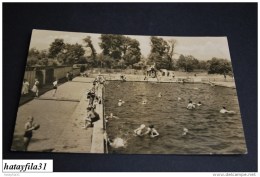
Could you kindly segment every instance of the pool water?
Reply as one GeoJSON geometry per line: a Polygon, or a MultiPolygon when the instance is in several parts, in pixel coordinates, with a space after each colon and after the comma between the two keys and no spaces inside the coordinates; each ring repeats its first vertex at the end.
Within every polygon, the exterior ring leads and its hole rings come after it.
{"type": "Polygon", "coordinates": [[[127,141],[126,147],[120,148],[109,148],[109,153],[146,154],[240,154],[246,153],[246,147],[243,129],[237,96],[235,89],[215,86],[215,88],[205,84],[189,84],[167,83],[135,82],[128,82],[110,81],[105,88],[105,114],[109,115],[111,112],[121,119],[111,119],[107,124],[107,133],[109,138],[112,139],[119,137],[127,141]],[[145,124],[147,127],[152,124],[159,133],[158,137],[152,138],[147,135],[142,137],[134,136],[133,131],[142,124],[145,124]],[[186,109],[189,99],[196,103],[202,102],[202,106],[197,107],[193,110],[186,109]],[[224,105],[228,110],[232,110],[236,112],[235,114],[222,114],[218,112],[224,105]],[[122,106],[118,107],[118,100],[126,101],[122,106]],[[184,135],[183,128],[188,128],[188,133],[184,135]],[[142,104],[143,100],[147,100],[147,104],[142,104]],[[161,91],[162,97],[157,96],[161,91]],[[177,100],[179,96],[182,100],[177,100]]]}

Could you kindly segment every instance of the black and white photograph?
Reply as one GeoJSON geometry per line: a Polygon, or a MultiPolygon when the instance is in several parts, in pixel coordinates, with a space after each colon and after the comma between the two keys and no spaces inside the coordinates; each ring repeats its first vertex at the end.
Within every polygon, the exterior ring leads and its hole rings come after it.
{"type": "Polygon", "coordinates": [[[235,81],[229,49],[227,36],[154,36],[119,34],[107,34],[57,31],[34,29],[32,33],[21,91],[21,95],[13,135],[11,151],[65,153],[131,154],[201,154],[206,155],[241,154],[247,154],[247,148],[243,128],[235,81]]]}

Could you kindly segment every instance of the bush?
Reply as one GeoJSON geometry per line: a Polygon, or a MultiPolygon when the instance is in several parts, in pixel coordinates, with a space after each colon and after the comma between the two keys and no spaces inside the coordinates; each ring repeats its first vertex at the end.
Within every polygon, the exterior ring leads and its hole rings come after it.
{"type": "Polygon", "coordinates": [[[86,69],[84,65],[81,65],[80,68],[80,72],[84,72],[86,69]]]}

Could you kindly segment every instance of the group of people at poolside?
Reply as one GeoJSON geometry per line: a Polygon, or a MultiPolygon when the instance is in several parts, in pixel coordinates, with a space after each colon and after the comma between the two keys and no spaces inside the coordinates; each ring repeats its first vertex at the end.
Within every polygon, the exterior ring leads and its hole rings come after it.
{"type": "MultiPolygon", "coordinates": [[[[21,94],[23,95],[27,95],[31,92],[29,91],[33,92],[34,96],[35,97],[39,97],[39,89],[40,83],[38,79],[39,78],[35,78],[34,84],[31,89],[30,91],[30,84],[27,79],[24,79],[23,81],[22,90],[21,94]]],[[[54,97],[57,91],[58,83],[58,79],[56,78],[52,84],[53,84],[53,92],[52,96],[54,97]]]]}
{"type": "MultiPolygon", "coordinates": [[[[24,146],[24,151],[27,151],[29,145],[32,137],[33,136],[33,132],[34,130],[38,130],[40,127],[40,125],[32,122],[34,122],[34,117],[30,115],[30,117],[29,115],[25,124],[24,129],[25,131],[23,136],[24,146]]],[[[38,97],[39,91],[39,84],[40,84],[38,79],[36,78],[35,77],[35,82],[31,90],[35,95],[35,97],[38,97]]],[[[25,79],[24,79],[22,91],[22,94],[28,94],[29,92],[29,82],[25,79]]],[[[53,81],[53,91],[52,96],[55,96],[57,89],[58,83],[58,79],[55,79],[54,83],[53,81]]]]}
{"type": "Polygon", "coordinates": [[[101,104],[102,103],[102,99],[101,96],[98,95],[98,89],[103,87],[105,81],[104,77],[99,74],[95,79],[93,82],[93,86],[87,94],[87,98],[89,101],[87,109],[87,114],[84,118],[84,125],[82,128],[93,127],[93,123],[99,120],[100,119],[99,114],[95,111],[96,107],[97,104],[101,104]]]}
{"type": "Polygon", "coordinates": [[[24,79],[23,82],[21,94],[24,95],[26,95],[30,93],[31,90],[33,92],[35,97],[38,97],[39,93],[39,85],[40,83],[38,79],[36,77],[35,80],[33,87],[32,87],[30,91],[30,85],[27,79],[24,79]]]}

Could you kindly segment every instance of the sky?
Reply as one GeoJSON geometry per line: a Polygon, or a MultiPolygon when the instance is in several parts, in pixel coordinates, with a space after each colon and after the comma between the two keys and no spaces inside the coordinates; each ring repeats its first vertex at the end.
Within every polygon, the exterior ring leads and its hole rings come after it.
{"type": "MultiPolygon", "coordinates": [[[[175,53],[174,58],[178,59],[180,54],[187,55],[191,55],[200,60],[209,60],[214,57],[227,59],[231,60],[229,51],[228,42],[226,37],[191,37],[169,36],[157,36],[162,38],[167,41],[173,39],[177,41],[175,49],[175,53]]],[[[88,36],[90,36],[95,49],[96,49],[97,53],[103,52],[99,46],[100,41],[100,34],[90,33],[83,33],[58,31],[42,30],[33,30],[30,45],[30,49],[33,48],[40,50],[48,49],[50,45],[56,38],[63,38],[65,43],[75,44],[76,43],[80,44],[85,45],[82,39],[88,36]]],[[[150,42],[150,36],[138,35],[124,35],[130,37],[139,41],[140,45],[141,52],[144,57],[147,57],[149,54],[151,49],[150,42]]]]}

